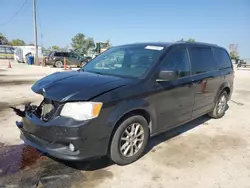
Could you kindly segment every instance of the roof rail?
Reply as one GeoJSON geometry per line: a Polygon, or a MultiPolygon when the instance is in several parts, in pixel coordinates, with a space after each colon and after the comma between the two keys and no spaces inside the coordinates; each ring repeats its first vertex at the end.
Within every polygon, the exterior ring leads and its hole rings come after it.
{"type": "Polygon", "coordinates": [[[183,41],[186,43],[191,43],[202,44],[206,45],[219,46],[216,44],[209,43],[203,42],[195,42],[187,41],[183,41]]]}

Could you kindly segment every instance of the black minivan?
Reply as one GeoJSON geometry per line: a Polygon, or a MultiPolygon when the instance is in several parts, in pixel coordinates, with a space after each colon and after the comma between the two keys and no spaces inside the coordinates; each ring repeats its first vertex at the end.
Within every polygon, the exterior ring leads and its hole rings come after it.
{"type": "Polygon", "coordinates": [[[226,50],[216,45],[200,43],[179,42],[175,43],[138,43],[113,47],[96,57],[81,69],[77,71],[57,72],[38,81],[32,86],[32,90],[36,93],[43,95],[44,99],[39,106],[27,104],[24,111],[14,109],[22,117],[22,121],[16,123],[21,132],[21,137],[25,143],[34,147],[42,152],[54,157],[66,160],[84,160],[107,155],[111,160],[120,165],[124,165],[134,162],[142,156],[150,137],[158,134],[190,121],[205,114],[215,118],[220,118],[224,115],[227,108],[227,103],[233,91],[234,70],[228,54],[226,50]]]}

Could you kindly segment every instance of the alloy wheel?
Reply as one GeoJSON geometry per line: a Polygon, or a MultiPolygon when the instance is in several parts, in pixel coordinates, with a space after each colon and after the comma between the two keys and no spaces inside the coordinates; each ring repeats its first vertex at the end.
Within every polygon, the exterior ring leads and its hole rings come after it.
{"type": "Polygon", "coordinates": [[[217,113],[219,114],[223,113],[226,107],[227,101],[226,96],[224,95],[222,95],[219,100],[217,106],[217,113]]]}
{"type": "Polygon", "coordinates": [[[141,124],[137,123],[133,123],[126,128],[122,134],[120,142],[120,150],[121,154],[125,157],[131,157],[135,155],[140,149],[142,146],[144,138],[144,130],[141,124]]]}
{"type": "Polygon", "coordinates": [[[59,68],[63,67],[63,63],[61,61],[57,61],[55,64],[55,66],[59,68]]]}

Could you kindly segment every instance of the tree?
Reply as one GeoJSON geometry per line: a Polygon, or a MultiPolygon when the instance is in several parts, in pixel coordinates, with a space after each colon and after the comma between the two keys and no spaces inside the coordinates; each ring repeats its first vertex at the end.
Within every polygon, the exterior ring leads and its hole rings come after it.
{"type": "Polygon", "coordinates": [[[72,45],[73,50],[76,50],[80,52],[80,53],[84,53],[84,47],[85,35],[83,33],[79,33],[73,37],[72,40],[71,47],[72,45]]]}
{"type": "Polygon", "coordinates": [[[182,39],[181,39],[176,42],[184,42],[185,41],[183,37],[182,39]]]}
{"type": "Polygon", "coordinates": [[[88,37],[85,42],[84,47],[86,52],[90,49],[95,47],[95,43],[93,38],[88,37]]]}
{"type": "Polygon", "coordinates": [[[239,55],[237,55],[237,53],[231,51],[229,54],[231,59],[236,59],[234,60],[239,59],[239,55]]]}
{"type": "Polygon", "coordinates": [[[86,55],[88,51],[88,50],[95,47],[95,44],[93,38],[87,37],[89,38],[85,39],[85,35],[83,33],[79,33],[73,37],[72,40],[71,47],[72,45],[73,50],[77,51],[81,54],[85,54],[86,55]]]}
{"type": "Polygon", "coordinates": [[[60,49],[60,50],[64,52],[68,52],[69,50],[69,46],[67,44],[66,46],[60,49]]]}
{"type": "Polygon", "coordinates": [[[54,45],[50,47],[50,50],[53,51],[60,51],[61,50],[60,47],[56,46],[58,45],[54,45]]]}
{"type": "Polygon", "coordinates": [[[236,44],[231,44],[229,45],[230,57],[232,59],[239,59],[238,50],[238,45],[236,44]]]}
{"type": "Polygon", "coordinates": [[[189,42],[195,42],[195,39],[194,38],[190,38],[186,41],[189,42]]]}
{"type": "Polygon", "coordinates": [[[195,39],[194,38],[190,38],[187,40],[186,40],[183,38],[177,41],[178,42],[186,42],[184,41],[189,42],[195,42],[195,39]]]}
{"type": "Polygon", "coordinates": [[[8,44],[8,38],[7,40],[6,36],[4,36],[0,31],[0,44],[4,45],[8,44]]]}
{"type": "Polygon", "coordinates": [[[107,43],[107,47],[109,48],[113,45],[110,43],[110,40],[106,40],[105,43],[107,43]]]}
{"type": "Polygon", "coordinates": [[[20,39],[14,39],[9,43],[13,46],[25,46],[26,45],[24,41],[20,39]]]}

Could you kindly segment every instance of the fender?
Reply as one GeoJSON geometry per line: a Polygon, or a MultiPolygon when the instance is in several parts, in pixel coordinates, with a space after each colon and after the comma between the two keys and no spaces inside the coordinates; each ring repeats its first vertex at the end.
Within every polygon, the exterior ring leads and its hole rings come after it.
{"type": "Polygon", "coordinates": [[[150,121],[151,121],[149,126],[151,135],[153,133],[154,133],[157,127],[157,121],[155,109],[153,109],[147,101],[143,99],[132,99],[132,100],[120,102],[117,107],[115,107],[111,114],[109,116],[106,122],[106,126],[112,127],[112,129],[114,129],[116,124],[117,124],[122,117],[131,112],[137,110],[143,110],[147,112],[150,116],[150,121]]]}
{"type": "Polygon", "coordinates": [[[220,94],[223,90],[224,89],[227,87],[230,89],[230,93],[232,93],[231,88],[231,87],[227,81],[226,83],[225,79],[219,88],[216,95],[215,100],[214,98],[214,102],[215,104],[220,94]]]}

